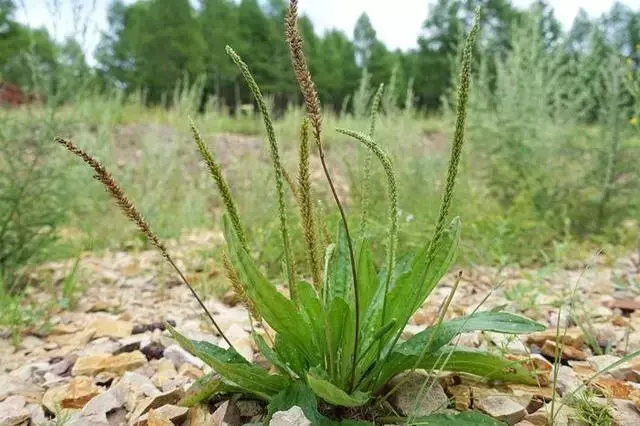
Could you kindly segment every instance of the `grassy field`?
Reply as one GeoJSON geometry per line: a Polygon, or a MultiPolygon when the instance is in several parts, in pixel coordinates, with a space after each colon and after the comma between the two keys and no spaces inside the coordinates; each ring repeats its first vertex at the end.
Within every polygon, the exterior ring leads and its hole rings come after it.
{"type": "MultiPolygon", "coordinates": [[[[86,250],[139,247],[144,244],[130,224],[117,213],[99,184],[92,181],[90,172],[52,142],[54,134],[72,138],[79,146],[99,157],[162,237],[173,238],[190,229],[219,228],[220,199],[198,156],[188,125],[190,113],[200,128],[207,143],[220,159],[261,260],[278,270],[280,262],[275,195],[261,119],[253,115],[232,116],[221,110],[194,113],[198,93],[186,92],[173,109],[147,109],[136,99],[94,97],[55,111],[55,117],[46,108],[30,107],[2,112],[3,136],[16,151],[32,142],[39,155],[37,167],[53,175],[40,185],[40,194],[30,191],[34,205],[50,203],[52,209],[59,210],[64,218],[56,218],[58,240],[36,253],[32,261],[73,257],[86,250]]],[[[469,141],[463,162],[454,212],[464,220],[462,263],[535,265],[584,259],[589,252],[600,248],[613,257],[634,247],[638,230],[636,217],[637,199],[612,200],[618,204],[614,212],[602,218],[597,217],[602,186],[592,171],[601,162],[594,154],[603,149],[602,130],[597,125],[565,127],[552,123],[538,131],[546,133],[524,158],[501,158],[506,155],[523,156],[495,150],[517,141],[498,128],[491,128],[472,112],[469,141]],[[550,149],[558,139],[568,142],[560,149],[550,149]],[[526,161],[518,171],[510,161],[526,161]],[[597,221],[602,221],[602,228],[593,229],[597,221]],[[526,190],[518,187],[527,178],[526,190]],[[531,174],[518,180],[515,174],[531,174]]],[[[377,140],[392,155],[401,185],[400,199],[401,247],[414,248],[427,238],[433,227],[435,207],[439,201],[453,118],[448,114],[426,116],[400,112],[380,117],[377,140]]],[[[354,226],[359,222],[363,149],[347,137],[330,130],[339,127],[364,130],[369,126],[366,117],[325,115],[328,158],[340,192],[354,226]]],[[[293,107],[276,121],[276,129],[289,175],[295,178],[298,131],[304,112],[293,107]]],[[[383,171],[374,163],[372,185],[377,195],[371,202],[373,217],[370,233],[384,233],[385,197],[383,171]]],[[[333,234],[336,216],[316,157],[312,157],[312,174],[327,217],[329,233],[333,234]]],[[[638,150],[640,139],[629,123],[625,146],[638,150]]],[[[520,127],[509,130],[514,135],[524,132],[533,124],[523,119],[520,127]]],[[[287,188],[293,220],[295,211],[293,193],[287,188]]]]}
{"type": "MultiPolygon", "coordinates": [[[[143,94],[78,92],[62,105],[53,96],[44,103],[0,110],[0,275],[8,288],[18,284],[21,268],[50,259],[77,258],[82,251],[143,248],[146,241],[118,214],[101,185],[91,179],[90,171],[52,141],[57,136],[66,137],[102,161],[162,238],[172,238],[201,229],[220,229],[221,205],[214,185],[200,159],[190,131],[189,118],[193,118],[226,173],[258,261],[272,277],[280,273],[283,255],[278,234],[277,203],[263,122],[251,103],[231,112],[211,97],[202,108],[203,79],[191,85],[179,83],[167,97],[169,107],[148,107],[143,94]]],[[[598,249],[610,260],[639,246],[640,176],[637,165],[640,154],[640,81],[637,70],[614,54],[603,69],[591,70],[588,54],[584,60],[570,61],[529,40],[541,38],[534,23],[512,34],[513,50],[499,60],[486,55],[477,66],[470,99],[467,135],[452,212],[463,220],[462,242],[458,262],[462,264],[541,266],[550,264],[575,266],[598,249]]],[[[390,154],[399,182],[400,255],[423,244],[433,233],[455,119],[453,89],[438,114],[427,115],[412,108],[412,93],[394,93],[394,84],[388,84],[374,139],[390,154]]],[[[336,132],[337,127],[365,131],[369,128],[368,108],[375,88],[363,84],[354,97],[357,114],[324,111],[324,136],[329,164],[352,229],[360,223],[365,150],[350,138],[336,132]]],[[[296,178],[299,135],[305,111],[294,104],[283,110],[274,110],[275,129],[290,183],[296,178]]],[[[384,241],[387,209],[384,172],[376,161],[372,168],[369,229],[373,241],[384,241]]],[[[322,173],[317,152],[312,152],[311,173],[325,238],[333,238],[338,215],[322,173]]],[[[304,251],[293,191],[295,184],[285,188],[293,230],[294,253],[302,259],[304,251]]],[[[384,247],[373,247],[379,262],[384,257],[384,247]]],[[[208,254],[219,260],[221,252],[215,248],[208,254]]]]}

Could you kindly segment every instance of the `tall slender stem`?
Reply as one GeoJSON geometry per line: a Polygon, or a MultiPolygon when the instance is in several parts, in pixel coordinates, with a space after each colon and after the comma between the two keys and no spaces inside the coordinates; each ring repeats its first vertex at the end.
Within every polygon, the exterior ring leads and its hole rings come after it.
{"type": "Polygon", "coordinates": [[[220,335],[231,348],[235,349],[215,320],[212,315],[187,279],[177,266],[168,252],[166,247],[152,230],[150,226],[146,221],[103,165],[84,151],[76,146],[70,141],[60,138],[54,139],[62,145],[70,152],[79,157],[93,169],[95,173],[94,178],[103,184],[107,191],[117,203],[124,215],[138,226],[139,229],[160,252],[178,274],[183,282],[189,289],[220,335]]]}
{"type": "Polygon", "coordinates": [[[285,18],[285,34],[289,47],[293,68],[305,101],[306,110],[313,128],[314,138],[317,145],[324,173],[339,211],[344,226],[348,244],[352,273],[355,308],[355,333],[350,388],[353,389],[355,382],[357,354],[360,329],[359,316],[359,302],[355,255],[345,212],[336,190],[328,169],[322,144],[321,134],[322,122],[319,99],[302,47],[303,41],[297,26],[297,0],[290,0],[290,5],[285,18]]]}

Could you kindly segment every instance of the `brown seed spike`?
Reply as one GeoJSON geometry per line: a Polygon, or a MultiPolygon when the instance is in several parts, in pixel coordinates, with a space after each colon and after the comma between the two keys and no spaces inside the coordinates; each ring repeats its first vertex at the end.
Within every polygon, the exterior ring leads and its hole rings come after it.
{"type": "Polygon", "coordinates": [[[240,299],[242,304],[246,307],[255,321],[261,321],[262,318],[258,312],[256,307],[252,300],[248,297],[237,273],[227,255],[223,254],[223,265],[225,272],[225,274],[238,298],[240,299]]]}
{"type": "Polygon", "coordinates": [[[222,331],[215,320],[185,276],[177,266],[168,252],[165,245],[160,241],[149,225],[103,165],[84,151],[76,146],[70,141],[57,137],[55,141],[61,144],[70,152],[79,157],[95,171],[94,178],[103,184],[108,193],[112,196],[126,217],[130,219],[161,253],[191,292],[220,335],[232,349],[234,347],[222,331]]]}
{"type": "MultiPolygon", "coordinates": [[[[285,19],[285,35],[289,46],[293,69],[305,101],[306,110],[312,125],[314,136],[324,173],[341,216],[347,238],[353,283],[355,312],[360,312],[358,290],[358,284],[354,251],[345,211],[340,201],[328,170],[321,139],[321,119],[320,104],[316,89],[311,76],[302,47],[303,42],[297,26],[297,0],[291,0],[285,19]]],[[[350,388],[353,389],[355,385],[356,365],[360,329],[359,320],[359,315],[355,315],[355,331],[350,388]]]]}
{"type": "Polygon", "coordinates": [[[306,109],[312,125],[314,133],[314,138],[319,144],[321,133],[321,127],[322,121],[320,103],[315,85],[311,77],[303,50],[303,41],[297,27],[298,14],[297,9],[297,0],[291,0],[290,5],[285,20],[285,33],[287,41],[290,47],[290,52],[293,68],[305,101],[306,109]]]}

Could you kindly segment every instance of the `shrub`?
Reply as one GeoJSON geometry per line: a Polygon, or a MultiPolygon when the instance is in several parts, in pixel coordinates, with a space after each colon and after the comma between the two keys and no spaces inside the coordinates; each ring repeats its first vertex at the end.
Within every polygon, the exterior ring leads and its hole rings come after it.
{"type": "Polygon", "coordinates": [[[21,268],[28,264],[36,255],[41,254],[55,238],[55,231],[65,218],[63,200],[66,196],[60,178],[62,169],[56,160],[52,160],[50,146],[41,142],[52,137],[53,129],[47,124],[42,125],[36,117],[21,117],[17,119],[0,119],[0,282],[4,282],[6,292],[13,292],[24,285],[20,272],[21,268]],[[17,129],[26,127],[30,130],[20,133],[17,129]]]}
{"type": "MultiPolygon", "coordinates": [[[[311,272],[311,282],[301,279],[295,270],[284,192],[284,174],[275,133],[266,103],[246,64],[229,46],[227,52],[239,68],[254,96],[264,120],[274,171],[288,298],[269,282],[252,259],[240,216],[225,178],[218,164],[203,142],[195,125],[191,123],[195,141],[216,184],[226,208],[223,224],[227,248],[224,265],[229,279],[244,302],[256,323],[266,322],[275,333],[253,331],[252,335],[261,353],[273,365],[272,372],[246,361],[234,348],[210,314],[210,318],[217,331],[230,347],[226,350],[208,342],[189,340],[168,326],[175,339],[189,352],[199,357],[216,371],[197,381],[181,404],[192,405],[208,399],[214,395],[239,393],[269,401],[269,415],[297,404],[315,424],[331,423],[317,412],[317,398],[336,407],[361,407],[373,401],[383,402],[402,382],[385,395],[380,392],[391,378],[404,371],[418,369],[443,369],[471,373],[495,380],[535,384],[536,378],[520,364],[485,352],[459,348],[451,342],[459,333],[480,330],[517,334],[544,329],[542,325],[506,312],[476,312],[466,317],[444,321],[444,315],[457,287],[458,280],[444,306],[437,323],[405,341],[401,339],[402,332],[413,313],[421,306],[454,261],[460,237],[461,221],[457,217],[447,224],[463,142],[471,70],[472,50],[478,30],[478,18],[467,39],[460,76],[455,133],[445,187],[434,232],[431,239],[413,255],[397,259],[398,213],[395,173],[388,155],[373,141],[374,125],[367,134],[343,129],[338,131],[361,141],[382,165],[388,183],[389,209],[385,265],[378,271],[374,265],[370,244],[365,235],[355,238],[349,229],[346,213],[336,192],[323,151],[322,120],[318,98],[302,49],[302,42],[297,27],[297,0],[292,0],[286,18],[286,37],[289,44],[293,66],[305,103],[307,118],[302,126],[297,190],[307,263],[311,272]],[[325,260],[321,263],[308,169],[309,141],[311,135],[341,218],[336,235],[336,242],[325,248],[325,260]]],[[[103,166],[68,140],[57,139],[70,151],[80,157],[94,169],[95,176],[115,199],[123,211],[161,252],[208,313],[186,278],[178,269],[163,244],[103,166]]]]}
{"type": "Polygon", "coordinates": [[[590,52],[579,58],[568,56],[564,44],[546,45],[538,13],[532,13],[512,32],[510,50],[502,55],[484,55],[481,62],[477,85],[470,103],[469,143],[471,151],[471,169],[476,181],[486,182],[490,199],[499,203],[505,235],[511,254],[520,259],[539,256],[536,252],[551,249],[557,240],[588,240],[598,243],[629,245],[619,230],[621,223],[637,216],[638,206],[637,187],[640,175],[632,164],[638,153],[638,144],[630,136],[628,121],[629,90],[623,86],[624,68],[619,54],[603,51],[595,43],[590,52]]]}

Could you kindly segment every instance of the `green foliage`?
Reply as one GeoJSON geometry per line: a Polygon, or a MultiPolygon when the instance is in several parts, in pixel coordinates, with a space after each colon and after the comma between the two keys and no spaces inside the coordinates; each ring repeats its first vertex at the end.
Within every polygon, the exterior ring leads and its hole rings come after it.
{"type": "Polygon", "coordinates": [[[68,195],[62,189],[60,185],[64,180],[60,163],[52,154],[50,145],[43,142],[42,137],[52,137],[52,130],[42,123],[17,121],[4,115],[0,117],[0,278],[4,283],[6,292],[11,292],[22,287],[20,270],[36,257],[41,254],[55,241],[57,229],[66,219],[64,204],[68,195]],[[18,132],[18,127],[31,126],[32,132],[18,132]],[[30,134],[36,135],[37,139],[29,139],[30,134]],[[22,137],[15,137],[21,133],[22,137]]]}
{"type": "Polygon", "coordinates": [[[552,250],[556,240],[578,240],[607,234],[606,242],[616,244],[622,241],[611,232],[638,212],[637,186],[640,176],[627,159],[637,157],[640,147],[631,136],[628,116],[629,94],[622,84],[624,69],[619,53],[607,49],[593,31],[579,56],[568,55],[565,44],[549,44],[544,28],[545,16],[533,10],[512,33],[510,50],[499,55],[482,57],[477,87],[471,102],[470,142],[473,164],[481,164],[485,167],[472,167],[474,180],[483,182],[490,192],[490,198],[498,201],[502,213],[494,232],[501,232],[500,240],[508,245],[510,254],[520,259],[526,253],[536,259],[541,255],[528,250],[533,246],[539,251],[552,250]],[[583,120],[597,120],[594,127],[579,129],[583,120]]]}

